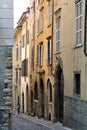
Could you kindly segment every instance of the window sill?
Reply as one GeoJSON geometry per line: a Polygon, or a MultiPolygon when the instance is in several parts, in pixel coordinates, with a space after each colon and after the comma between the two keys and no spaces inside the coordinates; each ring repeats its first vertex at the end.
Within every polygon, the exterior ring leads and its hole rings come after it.
{"type": "Polygon", "coordinates": [[[48,102],[48,104],[52,106],[52,102],[48,102]]]}
{"type": "Polygon", "coordinates": [[[62,51],[57,51],[59,52],[54,53],[54,55],[60,54],[61,52],[62,51]]]}
{"type": "Polygon", "coordinates": [[[41,68],[42,66],[43,65],[39,65],[37,66],[41,68]]]}
{"type": "Polygon", "coordinates": [[[74,49],[81,47],[82,47],[82,44],[78,44],[74,46],[74,49]]]}
{"type": "Polygon", "coordinates": [[[41,32],[37,33],[37,37],[41,34],[43,33],[43,29],[41,32]]]}
{"type": "Polygon", "coordinates": [[[47,63],[47,66],[51,66],[53,64],[51,63],[47,63]]]}
{"type": "Polygon", "coordinates": [[[48,24],[47,28],[51,27],[52,23],[51,23],[49,24],[48,24]]]}
{"type": "Polygon", "coordinates": [[[33,100],[35,101],[33,102],[38,103],[38,100],[36,99],[33,100]]]}

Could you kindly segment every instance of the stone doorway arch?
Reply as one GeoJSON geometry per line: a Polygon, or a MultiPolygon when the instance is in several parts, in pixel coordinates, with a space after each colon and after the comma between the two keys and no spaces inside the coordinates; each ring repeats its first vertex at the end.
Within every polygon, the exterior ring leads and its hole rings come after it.
{"type": "Polygon", "coordinates": [[[28,84],[26,86],[26,111],[28,114],[29,110],[29,95],[28,84]]]}
{"type": "Polygon", "coordinates": [[[64,105],[64,81],[63,70],[63,66],[61,58],[59,58],[57,62],[55,73],[55,77],[54,92],[54,108],[55,120],[56,122],[59,121],[63,123],[63,119],[64,105]]]}
{"type": "Polygon", "coordinates": [[[41,112],[40,110],[40,116],[43,117],[44,117],[44,85],[42,77],[40,80],[40,108],[41,112]]]}
{"type": "Polygon", "coordinates": [[[24,93],[22,93],[22,111],[24,114],[24,93]]]}
{"type": "Polygon", "coordinates": [[[31,91],[31,112],[33,115],[33,91],[31,91]]]}

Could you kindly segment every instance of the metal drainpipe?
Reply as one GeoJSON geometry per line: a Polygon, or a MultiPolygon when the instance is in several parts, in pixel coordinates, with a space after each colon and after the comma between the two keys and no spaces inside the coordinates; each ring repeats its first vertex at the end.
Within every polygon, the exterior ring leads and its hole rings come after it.
{"type": "Polygon", "coordinates": [[[84,20],[85,18],[84,25],[84,53],[87,57],[87,52],[86,45],[87,47],[86,42],[86,14],[87,10],[86,3],[87,5],[87,0],[85,0],[85,9],[84,18],[85,16],[84,20]]]}
{"type": "MultiPolygon", "coordinates": [[[[27,18],[26,20],[26,38],[25,51],[25,68],[26,66],[26,61],[27,49],[27,18]]],[[[26,80],[26,72],[25,74],[25,82],[26,80]]]]}
{"type": "Polygon", "coordinates": [[[51,62],[52,60],[51,64],[52,62],[51,69],[51,76],[53,73],[52,74],[53,66],[53,33],[54,29],[53,31],[54,27],[54,0],[52,0],[52,39],[51,52],[51,62]]]}
{"type": "MultiPolygon", "coordinates": [[[[35,57],[35,0],[34,1],[34,59],[35,57]]],[[[35,64],[33,62],[33,69],[34,71],[34,66],[35,64]]]]}

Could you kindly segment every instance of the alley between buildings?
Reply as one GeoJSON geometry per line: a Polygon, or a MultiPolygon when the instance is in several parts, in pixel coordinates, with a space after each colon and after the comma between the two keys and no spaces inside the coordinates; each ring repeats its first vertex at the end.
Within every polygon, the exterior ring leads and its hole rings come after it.
{"type": "Polygon", "coordinates": [[[34,117],[28,116],[24,114],[21,114],[17,115],[19,114],[15,114],[13,115],[12,128],[13,126],[12,130],[71,130],[71,129],[64,127],[63,126],[61,123],[57,122],[58,123],[53,123],[49,121],[47,121],[41,118],[41,119],[36,118],[38,117],[34,117]]]}

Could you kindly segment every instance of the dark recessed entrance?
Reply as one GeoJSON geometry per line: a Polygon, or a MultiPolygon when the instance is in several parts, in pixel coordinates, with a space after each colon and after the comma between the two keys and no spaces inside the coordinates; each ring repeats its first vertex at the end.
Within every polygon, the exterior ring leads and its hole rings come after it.
{"type": "Polygon", "coordinates": [[[55,116],[55,120],[56,122],[59,121],[63,123],[63,111],[64,107],[63,109],[64,101],[64,81],[63,72],[61,66],[60,65],[56,68],[55,79],[55,84],[54,88],[55,86],[54,90],[54,94],[55,92],[54,97],[54,104],[55,116]]]}
{"type": "Polygon", "coordinates": [[[33,91],[31,91],[31,113],[33,113],[33,91]]]}
{"type": "Polygon", "coordinates": [[[43,81],[44,80],[40,79],[40,101],[41,113],[41,117],[44,117],[44,86],[43,81]]]}
{"type": "Polygon", "coordinates": [[[24,114],[24,93],[22,93],[22,111],[24,114]]]}
{"type": "Polygon", "coordinates": [[[28,88],[28,84],[26,87],[26,111],[28,114],[29,110],[29,95],[28,88]]]}

